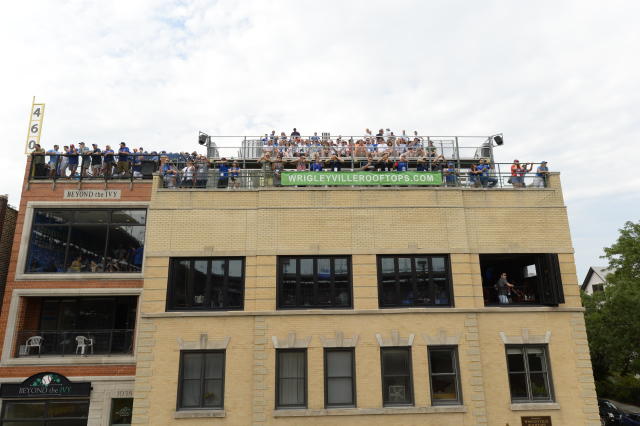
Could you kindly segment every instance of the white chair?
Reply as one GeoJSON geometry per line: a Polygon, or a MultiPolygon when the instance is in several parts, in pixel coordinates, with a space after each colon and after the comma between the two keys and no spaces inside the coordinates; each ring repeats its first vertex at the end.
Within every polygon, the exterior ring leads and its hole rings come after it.
{"type": "Polygon", "coordinates": [[[87,348],[90,348],[91,352],[92,355],[93,353],[93,340],[92,338],[88,338],[84,336],[78,336],[75,338],[77,343],[76,353],[77,355],[80,351],[80,354],[85,356],[87,348]]]}
{"type": "Polygon", "coordinates": [[[28,338],[25,344],[27,353],[28,355],[30,352],[31,348],[35,348],[34,347],[38,349],[38,355],[40,355],[41,351],[42,344],[44,340],[45,339],[41,336],[33,336],[28,338]]]}

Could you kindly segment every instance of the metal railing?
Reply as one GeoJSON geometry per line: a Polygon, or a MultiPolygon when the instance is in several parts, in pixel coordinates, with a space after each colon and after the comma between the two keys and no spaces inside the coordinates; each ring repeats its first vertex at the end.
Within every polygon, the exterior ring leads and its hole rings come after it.
{"type": "Polygon", "coordinates": [[[120,355],[133,353],[134,329],[98,329],[96,330],[25,330],[17,333],[16,355],[20,357],[33,356],[54,356],[97,355],[120,355]]]}
{"type": "MultiPolygon", "coordinates": [[[[546,172],[540,176],[534,171],[520,172],[513,176],[510,163],[495,163],[483,173],[475,171],[471,168],[462,168],[450,167],[441,163],[429,162],[419,164],[415,161],[407,161],[408,166],[406,172],[434,172],[440,175],[441,184],[428,186],[436,186],[470,188],[516,188],[520,189],[535,188],[543,188],[548,186],[548,180],[546,172]]],[[[282,187],[282,172],[305,172],[314,173],[307,168],[303,170],[284,167],[269,170],[257,169],[241,169],[235,173],[213,169],[206,173],[190,171],[186,174],[176,169],[170,173],[160,174],[163,188],[174,189],[199,189],[218,190],[255,189],[271,187],[282,187]]],[[[341,164],[341,173],[362,172],[366,167],[367,161],[355,162],[348,160],[341,164]]],[[[376,174],[382,171],[374,163],[366,173],[376,174]]],[[[377,184],[375,179],[368,186],[389,186],[389,183],[377,184]]],[[[403,186],[403,180],[399,179],[393,186],[403,186]]],[[[387,173],[392,173],[400,175],[405,171],[392,171],[387,173]]],[[[301,187],[309,185],[286,185],[290,187],[301,187]]],[[[287,167],[287,162],[282,160],[281,164],[287,167]]],[[[324,173],[333,173],[331,170],[324,173]]],[[[332,186],[329,184],[320,186],[332,186]]]]}

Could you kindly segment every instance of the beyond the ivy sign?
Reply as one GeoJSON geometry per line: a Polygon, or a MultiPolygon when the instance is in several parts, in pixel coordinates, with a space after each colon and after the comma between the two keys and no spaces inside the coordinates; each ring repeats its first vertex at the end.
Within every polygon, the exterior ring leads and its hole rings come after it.
{"type": "Polygon", "coordinates": [[[21,383],[17,384],[11,383],[4,383],[0,385],[0,398],[45,398],[68,397],[89,397],[91,390],[91,382],[72,382],[64,376],[60,374],[52,372],[44,372],[32,376],[21,383]]]}

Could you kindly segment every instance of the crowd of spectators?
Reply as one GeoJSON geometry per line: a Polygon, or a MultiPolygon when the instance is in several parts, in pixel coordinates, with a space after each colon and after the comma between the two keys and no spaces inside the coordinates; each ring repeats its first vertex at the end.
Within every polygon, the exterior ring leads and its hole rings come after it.
{"type": "Polygon", "coordinates": [[[108,144],[102,150],[95,142],[90,148],[84,142],[77,143],[63,146],[62,151],[59,145],[54,145],[52,149],[46,151],[37,143],[32,153],[32,175],[36,178],[66,178],[70,179],[87,178],[142,178],[144,169],[151,173],[159,169],[163,157],[170,159],[178,164],[193,161],[200,157],[197,153],[168,153],[164,151],[147,151],[142,147],[130,149],[125,142],[121,142],[115,150],[108,144]]]}

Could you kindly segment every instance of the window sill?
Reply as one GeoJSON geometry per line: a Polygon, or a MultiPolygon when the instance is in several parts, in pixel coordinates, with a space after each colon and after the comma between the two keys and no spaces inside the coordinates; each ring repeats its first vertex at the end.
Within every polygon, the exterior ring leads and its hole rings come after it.
{"type": "Polygon", "coordinates": [[[44,365],[103,365],[107,364],[112,365],[124,365],[131,364],[135,365],[136,361],[134,355],[114,355],[110,356],[102,355],[67,355],[65,356],[29,356],[3,359],[0,366],[13,366],[44,365]]]}
{"type": "Polygon", "coordinates": [[[463,413],[467,412],[467,407],[460,405],[453,405],[449,406],[412,407],[395,407],[373,408],[343,408],[321,409],[280,409],[273,412],[273,417],[309,417],[332,416],[376,415],[411,414],[457,413],[463,413]]]}
{"type": "Polygon", "coordinates": [[[548,403],[511,403],[510,407],[512,411],[530,411],[551,410],[560,410],[560,405],[557,403],[546,402],[548,403]]]}
{"type": "Polygon", "coordinates": [[[221,409],[196,409],[194,410],[185,410],[175,411],[174,416],[175,419],[182,419],[205,418],[222,418],[226,416],[225,410],[221,409]]]}

